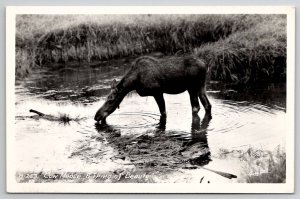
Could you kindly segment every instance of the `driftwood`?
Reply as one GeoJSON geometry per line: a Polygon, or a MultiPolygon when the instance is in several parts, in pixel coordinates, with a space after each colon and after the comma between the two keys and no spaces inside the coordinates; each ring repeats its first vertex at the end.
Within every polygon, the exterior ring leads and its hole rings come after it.
{"type": "Polygon", "coordinates": [[[40,112],[36,110],[30,109],[29,112],[35,113],[39,116],[38,117],[52,121],[57,121],[65,123],[69,123],[70,121],[74,121],[78,122],[80,120],[84,118],[75,117],[77,118],[72,118],[70,117],[66,114],[62,114],[58,116],[51,115],[40,112]]]}
{"type": "Polygon", "coordinates": [[[32,112],[37,114],[38,116],[43,118],[44,119],[50,120],[53,121],[60,121],[60,118],[52,115],[45,114],[41,112],[31,109],[30,108],[29,112],[32,112]]]}

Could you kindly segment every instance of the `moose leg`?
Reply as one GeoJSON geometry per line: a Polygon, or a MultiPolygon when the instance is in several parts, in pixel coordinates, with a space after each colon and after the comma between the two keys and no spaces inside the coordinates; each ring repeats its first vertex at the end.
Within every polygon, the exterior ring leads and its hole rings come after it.
{"type": "Polygon", "coordinates": [[[156,101],[156,103],[157,103],[162,117],[166,117],[165,102],[163,96],[163,94],[158,94],[160,95],[155,95],[154,97],[156,101]]]}
{"type": "Polygon", "coordinates": [[[188,93],[189,91],[191,105],[192,107],[192,111],[193,115],[197,115],[200,109],[200,107],[198,99],[197,91],[195,91],[189,90],[188,93]]]}
{"type": "Polygon", "coordinates": [[[201,102],[204,107],[207,114],[211,114],[211,105],[207,97],[206,92],[205,86],[201,87],[199,94],[199,97],[201,102]]]}

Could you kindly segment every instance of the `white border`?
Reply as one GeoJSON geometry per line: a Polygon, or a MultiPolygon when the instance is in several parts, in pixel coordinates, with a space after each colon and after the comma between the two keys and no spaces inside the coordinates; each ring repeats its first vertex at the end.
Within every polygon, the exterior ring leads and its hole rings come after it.
{"type": "Polygon", "coordinates": [[[58,7],[52,6],[25,6],[21,7],[13,6],[6,7],[6,116],[7,172],[7,192],[30,193],[28,192],[57,193],[294,193],[294,142],[295,91],[295,8],[286,6],[186,6],[103,6],[99,7],[67,6],[69,7],[62,6],[58,7]],[[287,167],[287,174],[286,183],[280,184],[241,184],[237,183],[229,184],[216,184],[174,183],[144,183],[140,184],[136,183],[73,183],[17,183],[15,180],[15,167],[14,163],[15,153],[14,124],[15,102],[14,87],[15,89],[15,18],[17,14],[287,14],[287,114],[288,121],[287,126],[288,131],[286,139],[287,167]]]}

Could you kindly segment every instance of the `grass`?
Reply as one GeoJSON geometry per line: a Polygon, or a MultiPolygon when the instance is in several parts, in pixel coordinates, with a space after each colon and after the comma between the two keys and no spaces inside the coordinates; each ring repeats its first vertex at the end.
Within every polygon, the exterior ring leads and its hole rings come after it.
{"type": "Polygon", "coordinates": [[[260,23],[246,30],[237,32],[232,34],[226,38],[219,40],[218,42],[206,44],[194,50],[196,54],[206,60],[206,61],[211,67],[211,79],[216,80],[222,80],[228,82],[234,82],[242,85],[251,83],[272,82],[284,82],[286,79],[286,18],[282,16],[276,16],[266,23],[260,23]]]}
{"type": "Polygon", "coordinates": [[[211,79],[229,82],[242,83],[277,80],[284,81],[286,62],[286,17],[282,15],[18,15],[16,22],[16,77],[25,77],[32,68],[39,67],[56,63],[63,64],[75,61],[81,63],[147,54],[154,52],[160,52],[164,54],[173,55],[180,53],[194,53],[207,62],[211,68],[211,79]]]}
{"type": "Polygon", "coordinates": [[[57,120],[61,123],[65,125],[68,124],[70,124],[71,121],[74,121],[78,123],[82,120],[86,118],[83,118],[78,115],[76,117],[72,117],[68,114],[64,113],[59,113],[58,118],[57,116],[57,120]]]}
{"type": "Polygon", "coordinates": [[[16,77],[22,77],[27,76],[30,72],[32,67],[33,68],[34,66],[34,59],[31,57],[35,57],[31,54],[30,55],[30,51],[23,49],[21,49],[17,48],[16,53],[16,77]]]}

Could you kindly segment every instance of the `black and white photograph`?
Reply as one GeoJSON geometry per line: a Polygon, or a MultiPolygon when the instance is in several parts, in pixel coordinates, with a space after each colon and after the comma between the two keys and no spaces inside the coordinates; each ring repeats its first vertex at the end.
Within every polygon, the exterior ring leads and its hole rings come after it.
{"type": "Polygon", "coordinates": [[[7,135],[7,192],[14,192],[155,193],[292,193],[294,189],[294,126],[295,10],[291,7],[187,7],[181,6],[169,7],[21,7],[7,7],[7,47],[6,83],[7,135]]]}

